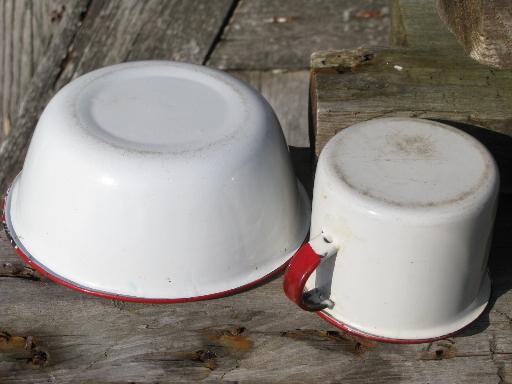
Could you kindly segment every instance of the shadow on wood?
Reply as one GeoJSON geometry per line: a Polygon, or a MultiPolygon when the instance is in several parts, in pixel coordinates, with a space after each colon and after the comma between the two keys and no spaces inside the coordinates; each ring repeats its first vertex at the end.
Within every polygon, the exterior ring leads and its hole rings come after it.
{"type": "Polygon", "coordinates": [[[306,190],[310,199],[312,198],[313,188],[313,179],[314,179],[312,166],[313,154],[311,148],[303,148],[290,146],[289,149],[294,170],[295,174],[306,190]]]}
{"type": "Polygon", "coordinates": [[[492,295],[488,307],[482,316],[476,321],[465,329],[459,336],[469,336],[483,331],[490,326],[489,314],[499,297],[505,294],[512,289],[512,260],[510,256],[510,249],[512,242],[510,235],[512,231],[512,139],[511,136],[480,127],[458,122],[435,119],[440,122],[462,130],[474,137],[486,146],[495,159],[500,171],[500,194],[497,215],[495,223],[493,239],[489,260],[489,268],[491,273],[492,287],[492,295]]]}

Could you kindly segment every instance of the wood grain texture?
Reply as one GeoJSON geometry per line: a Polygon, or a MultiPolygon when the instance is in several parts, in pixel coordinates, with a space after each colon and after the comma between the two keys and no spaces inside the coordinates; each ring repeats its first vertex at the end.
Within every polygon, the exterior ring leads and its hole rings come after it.
{"type": "MultiPolygon", "coordinates": [[[[116,302],[84,296],[45,280],[29,279],[22,276],[3,274],[0,280],[0,382],[5,383],[104,383],[135,382],[139,383],[212,382],[264,383],[269,382],[287,382],[366,383],[370,382],[393,383],[504,383],[512,381],[512,263],[509,256],[512,245],[508,235],[512,227],[512,200],[502,196],[490,264],[494,286],[492,304],[486,313],[458,336],[429,344],[413,345],[394,345],[372,342],[350,336],[332,327],[313,314],[303,312],[286,299],[282,291],[280,277],[265,285],[241,294],[213,301],[172,305],[148,305],[116,302]]],[[[0,263],[13,257],[2,232],[0,240],[0,263]]]]}
{"type": "Polygon", "coordinates": [[[451,120],[477,125],[491,130],[512,135],[512,111],[509,106],[512,102],[512,72],[493,69],[475,62],[465,56],[448,56],[429,51],[402,49],[376,49],[318,53],[313,56],[313,66],[312,103],[314,118],[315,153],[318,155],[325,144],[336,132],[357,122],[381,116],[404,116],[451,120]]]}
{"type": "Polygon", "coordinates": [[[20,169],[30,137],[40,113],[55,92],[74,78],[96,68],[128,60],[143,59],[173,59],[199,63],[203,62],[225,21],[225,17],[233,4],[232,0],[201,0],[193,2],[182,0],[150,0],[146,1],[126,0],[103,1],[99,0],[78,0],[72,5],[67,5],[58,27],[53,33],[59,38],[52,39],[48,48],[41,59],[23,97],[15,125],[0,147],[0,187],[3,191],[12,177],[20,169]],[[158,42],[152,40],[156,37],[158,42]]]}
{"type": "Polygon", "coordinates": [[[233,16],[209,62],[210,65],[226,69],[270,69],[274,68],[293,69],[306,69],[309,65],[309,56],[313,51],[323,49],[337,49],[367,45],[387,45],[389,3],[385,0],[364,1],[348,0],[263,0],[257,1],[241,0],[233,16]]]}
{"type": "Polygon", "coordinates": [[[54,85],[61,71],[61,66],[68,55],[68,49],[80,25],[82,17],[86,11],[89,4],[88,0],[77,0],[69,3],[60,16],[62,20],[53,32],[58,38],[53,39],[45,53],[40,59],[36,69],[22,97],[13,128],[4,139],[0,146],[0,190],[5,191],[8,183],[20,169],[32,133],[39,115],[44,107],[50,99],[54,92],[54,85]]]}
{"type": "Polygon", "coordinates": [[[126,61],[153,59],[185,61],[198,64],[202,63],[219,30],[223,25],[225,17],[233,2],[232,0],[200,0],[196,1],[176,0],[150,0],[146,1],[130,0],[121,0],[103,1],[93,0],[82,26],[72,44],[67,62],[56,84],[58,88],[78,76],[102,66],[110,65],[126,61]]]}
{"type": "Polygon", "coordinates": [[[451,120],[483,127],[490,130],[512,135],[512,113],[509,107],[512,101],[512,72],[494,69],[477,63],[466,56],[463,50],[439,18],[433,1],[394,0],[391,9],[391,40],[394,48],[361,48],[353,50],[315,52],[311,58],[312,73],[311,94],[312,123],[311,127],[316,157],[331,137],[340,130],[357,122],[381,116],[404,116],[451,120]]]}
{"type": "Polygon", "coordinates": [[[491,1],[477,0],[468,1],[456,0],[438,0],[437,5],[442,20],[446,23],[462,45],[469,56],[481,63],[500,68],[512,68],[512,8],[510,2],[506,0],[495,0],[491,1]]]}
{"type": "Polygon", "coordinates": [[[0,132],[0,141],[9,134],[15,121],[20,101],[36,68],[48,45],[54,32],[64,16],[67,6],[73,6],[72,2],[67,3],[63,0],[48,0],[44,1],[30,0],[3,0],[0,4],[0,41],[2,42],[0,52],[0,118],[3,126],[0,132]]]}

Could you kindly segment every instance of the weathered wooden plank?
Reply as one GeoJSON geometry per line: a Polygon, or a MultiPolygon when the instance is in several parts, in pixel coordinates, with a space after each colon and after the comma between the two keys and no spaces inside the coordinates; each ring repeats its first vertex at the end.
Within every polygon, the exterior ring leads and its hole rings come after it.
{"type": "MultiPolygon", "coordinates": [[[[316,156],[330,138],[338,131],[357,122],[380,116],[409,116],[448,120],[470,124],[508,135],[512,135],[512,113],[509,107],[512,101],[512,72],[491,68],[477,63],[466,56],[462,48],[440,19],[434,1],[394,0],[391,7],[392,42],[396,47],[388,49],[361,48],[357,50],[333,52],[318,52],[312,55],[312,75],[311,94],[313,121],[312,128],[316,156]]],[[[493,146],[506,139],[494,139],[493,146]]]]}
{"type": "Polygon", "coordinates": [[[0,146],[0,189],[4,189],[9,180],[20,168],[30,136],[41,111],[55,92],[73,78],[93,69],[127,60],[144,58],[177,59],[200,63],[204,61],[225,21],[225,17],[232,5],[232,0],[203,0],[192,2],[181,0],[153,0],[143,1],[129,0],[123,1],[81,0],[68,12],[64,12],[59,27],[55,33],[58,39],[53,39],[44,56],[41,60],[25,94],[16,125],[0,146]],[[157,36],[158,42],[147,42],[157,36]]]}
{"type": "Polygon", "coordinates": [[[270,0],[256,1],[241,0],[217,48],[209,61],[210,65],[226,69],[270,69],[274,68],[305,69],[309,67],[309,56],[314,50],[355,47],[361,45],[386,45],[388,26],[388,2],[384,0],[363,1],[349,0],[290,0],[274,1],[270,0]]]}
{"type": "Polygon", "coordinates": [[[494,69],[477,63],[464,56],[437,55],[432,51],[411,50],[398,48],[394,49],[318,53],[313,56],[314,76],[312,87],[314,105],[315,151],[317,155],[328,140],[338,131],[357,122],[380,116],[410,116],[458,121],[483,127],[501,133],[512,134],[512,111],[509,106],[512,102],[512,72],[494,69]]]}
{"type": "Polygon", "coordinates": [[[44,1],[26,0],[3,0],[0,5],[0,39],[2,43],[0,53],[0,118],[3,126],[0,132],[0,142],[11,131],[18,110],[21,97],[26,90],[29,82],[55,30],[62,19],[65,12],[69,12],[75,3],[62,0],[48,0],[44,1]]]}
{"type": "MultiPolygon", "coordinates": [[[[496,70],[476,63],[466,56],[461,48],[442,24],[435,11],[435,3],[431,1],[393,1],[392,13],[393,48],[383,49],[374,48],[316,53],[312,56],[311,107],[315,152],[317,156],[327,141],[340,130],[355,123],[381,116],[406,116],[430,118],[447,121],[475,136],[490,149],[497,161],[502,176],[501,195],[490,261],[493,284],[493,297],[488,311],[473,325],[462,333],[466,348],[460,344],[460,338],[456,337],[453,346],[457,351],[451,370],[438,375],[439,364],[434,365],[436,372],[424,372],[428,365],[417,367],[403,349],[392,350],[405,360],[399,372],[408,375],[405,381],[444,382],[464,381],[473,382],[487,381],[504,383],[512,381],[512,358],[509,332],[512,328],[510,301],[512,285],[510,252],[512,244],[509,238],[512,227],[511,192],[512,188],[512,116],[509,107],[512,101],[512,72],[496,70]],[[469,367],[474,362],[481,367],[481,377],[469,367]],[[487,376],[488,370],[494,370],[494,377],[487,376]],[[409,367],[415,367],[414,374],[409,373],[409,367]],[[465,356],[463,362],[456,359],[465,356]]],[[[451,345],[435,343],[422,355],[427,365],[439,356],[451,356],[451,345]]],[[[387,371],[378,365],[376,369],[386,375],[387,371]]]]}

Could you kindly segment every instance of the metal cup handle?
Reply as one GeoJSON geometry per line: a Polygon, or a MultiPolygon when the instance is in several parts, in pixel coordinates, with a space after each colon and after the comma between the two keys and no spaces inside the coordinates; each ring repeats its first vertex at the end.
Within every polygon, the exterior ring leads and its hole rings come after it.
{"type": "Polygon", "coordinates": [[[321,293],[317,288],[310,291],[304,292],[306,282],[310,276],[320,264],[324,260],[337,254],[338,250],[338,245],[328,241],[323,233],[312,239],[298,250],[291,260],[285,272],[283,288],[287,297],[301,308],[307,311],[318,311],[332,306],[335,304],[330,300],[322,297],[321,293]]]}

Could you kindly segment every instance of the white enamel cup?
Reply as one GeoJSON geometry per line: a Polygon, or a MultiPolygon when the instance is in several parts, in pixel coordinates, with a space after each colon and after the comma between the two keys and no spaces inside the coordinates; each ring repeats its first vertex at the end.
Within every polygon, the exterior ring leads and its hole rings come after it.
{"type": "Polygon", "coordinates": [[[343,130],[330,140],[321,153],[316,171],[310,241],[302,247],[292,260],[285,275],[284,288],[287,296],[305,310],[314,311],[333,325],[358,335],[383,341],[409,343],[430,341],[456,332],[477,318],[488,304],[491,286],[487,268],[487,263],[497,199],[499,180],[498,170],[492,156],[482,144],[469,135],[452,127],[432,121],[406,118],[379,118],[355,125],[343,130]]]}
{"type": "Polygon", "coordinates": [[[19,255],[32,266],[59,283],[86,293],[119,300],[149,302],[180,302],[218,297],[236,292],[264,280],[281,269],[304,241],[309,228],[310,211],[308,197],[294,175],[287,147],[279,124],[270,106],[255,90],[226,73],[196,65],[159,61],[146,61],[121,64],[94,71],[76,79],[58,92],[45,109],[37,125],[23,168],[7,195],[4,220],[6,228],[19,255]]]}

